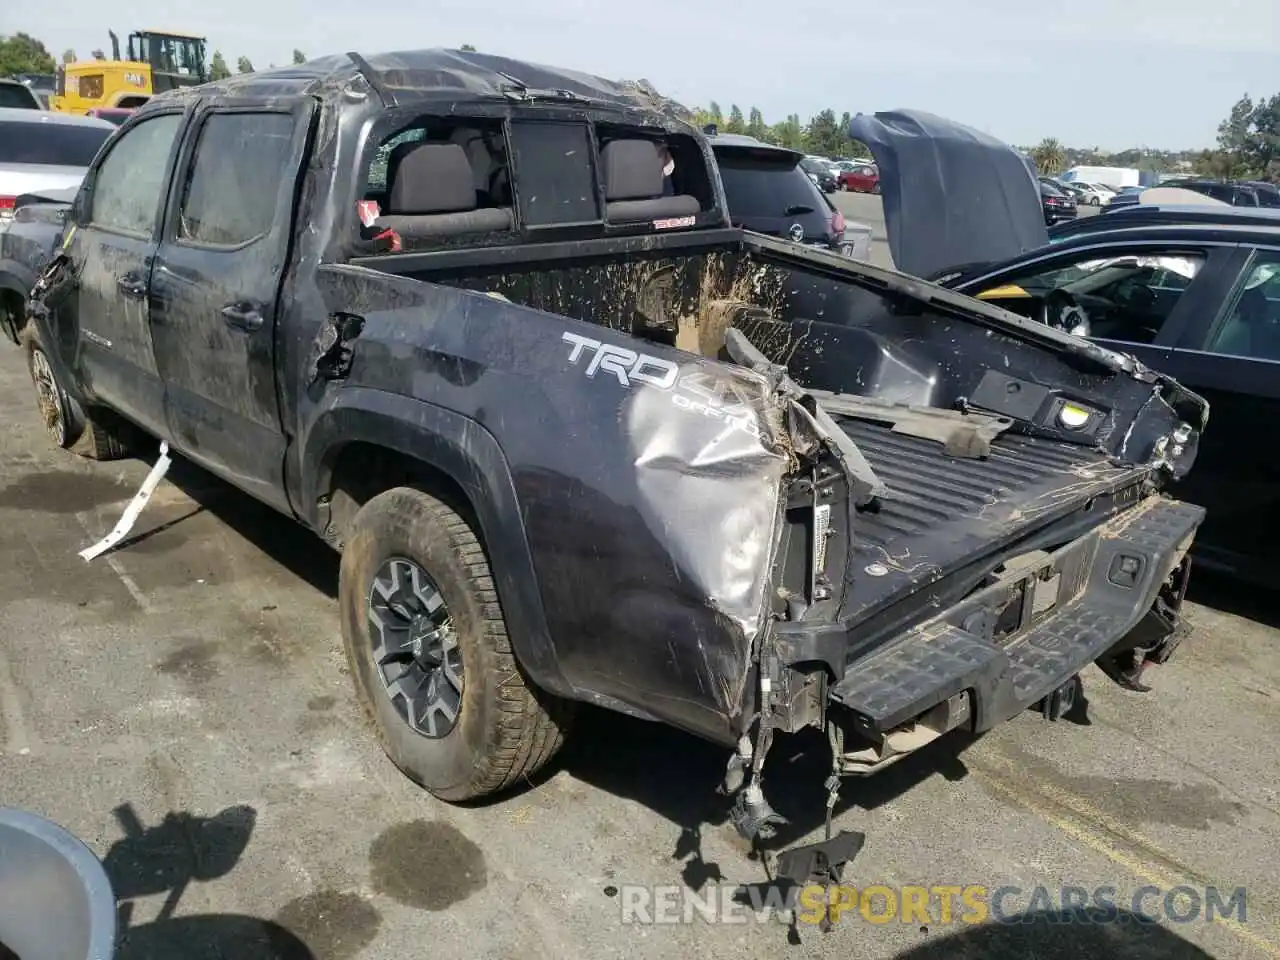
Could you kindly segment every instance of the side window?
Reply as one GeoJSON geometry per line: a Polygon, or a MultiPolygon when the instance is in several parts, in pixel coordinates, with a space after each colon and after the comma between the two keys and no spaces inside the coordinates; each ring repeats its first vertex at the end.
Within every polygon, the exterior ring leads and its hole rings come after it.
{"type": "Polygon", "coordinates": [[[1280,361],[1280,252],[1264,251],[1257,254],[1244,275],[1207,347],[1210,352],[1254,359],[1280,361]]]}
{"type": "Polygon", "coordinates": [[[216,113],[208,116],[200,128],[195,154],[179,208],[178,239],[185,242],[238,247],[267,234],[274,221],[280,190],[289,170],[293,149],[295,118],[287,113],[216,113]]]}
{"type": "Polygon", "coordinates": [[[583,123],[539,122],[512,122],[511,140],[517,180],[521,220],[532,227],[594,223],[601,219],[591,156],[591,144],[588,127],[583,123]]]}
{"type": "Polygon", "coordinates": [[[1040,266],[1027,272],[1009,275],[976,295],[980,299],[996,302],[1006,308],[1061,329],[1088,336],[1134,343],[1152,343],[1203,265],[1205,254],[1197,251],[1160,252],[1146,251],[1106,255],[1095,249],[1067,261],[1059,260],[1051,267],[1040,266]]]}
{"type": "Polygon", "coordinates": [[[143,121],[117,137],[96,173],[89,215],[89,223],[106,228],[150,236],[159,209],[171,150],[182,119],[179,113],[160,115],[143,121]]]}

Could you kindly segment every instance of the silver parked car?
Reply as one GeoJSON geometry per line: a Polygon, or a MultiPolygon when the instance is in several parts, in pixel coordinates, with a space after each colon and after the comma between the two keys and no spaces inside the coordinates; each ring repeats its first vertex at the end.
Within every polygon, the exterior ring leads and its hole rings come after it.
{"type": "Polygon", "coordinates": [[[15,78],[0,78],[0,108],[9,108],[43,110],[48,108],[38,94],[27,84],[15,78]]]}
{"type": "Polygon", "coordinates": [[[0,108],[0,229],[12,218],[15,198],[25,193],[78,186],[97,151],[116,130],[116,126],[105,120],[68,114],[21,108],[0,108]]]}

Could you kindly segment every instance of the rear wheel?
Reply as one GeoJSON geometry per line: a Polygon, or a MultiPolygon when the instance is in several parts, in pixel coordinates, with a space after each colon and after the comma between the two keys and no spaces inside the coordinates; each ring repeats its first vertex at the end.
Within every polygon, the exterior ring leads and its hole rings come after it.
{"type": "Polygon", "coordinates": [[[106,410],[88,415],[61,384],[45,351],[32,327],[28,326],[23,332],[29,370],[34,387],[39,414],[47,432],[54,443],[89,459],[104,460],[120,459],[128,454],[127,429],[123,424],[114,424],[106,410]]]}
{"type": "Polygon", "coordinates": [[[400,486],[373,497],[358,512],[342,555],[339,595],[343,639],[357,693],[371,716],[385,753],[408,776],[440,799],[457,802],[492,794],[530,776],[549,761],[561,745],[572,705],[539,691],[526,678],[514,657],[485,552],[469,524],[451,507],[421,490],[400,486]]]}
{"type": "Polygon", "coordinates": [[[878,182],[873,185],[871,192],[876,195],[879,195],[881,192],[881,188],[878,182]]]}

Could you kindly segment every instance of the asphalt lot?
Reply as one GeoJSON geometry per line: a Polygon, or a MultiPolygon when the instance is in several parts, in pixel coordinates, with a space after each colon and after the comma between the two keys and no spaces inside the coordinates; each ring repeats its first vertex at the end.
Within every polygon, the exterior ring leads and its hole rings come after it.
{"type": "MultiPolygon", "coordinates": [[[[889,253],[888,243],[880,197],[874,195],[848,192],[837,192],[829,196],[847,219],[872,227],[873,238],[871,260],[876,266],[893,267],[892,259],[889,253]]],[[[1078,207],[1079,215],[1083,217],[1098,215],[1099,208],[1083,206],[1078,207]]]]}
{"type": "MultiPolygon", "coordinates": [[[[416,789],[386,762],[350,695],[335,615],[337,558],[316,539],[193,467],[177,462],[124,545],[87,565],[75,553],[109,530],[149,469],[143,460],[94,465],[53,448],[40,428],[20,352],[0,348],[0,397],[11,423],[0,452],[0,624],[0,802],[51,817],[81,837],[104,859],[129,919],[120,958],[340,960],[425,954],[471,958],[775,958],[788,948],[788,931],[779,923],[623,924],[621,887],[759,882],[765,876],[724,821],[712,792],[725,757],[681,733],[590,711],[554,769],[524,790],[485,805],[448,807],[416,789]]],[[[1280,612],[1214,586],[1190,609],[1191,634],[1171,663],[1153,671],[1153,693],[1126,693],[1090,670],[1085,711],[1053,725],[1028,712],[974,744],[947,740],[869,781],[847,783],[835,825],[866,832],[868,843],[845,879],[853,884],[1016,886],[1004,910],[1061,906],[1062,887],[1111,887],[1122,907],[1146,884],[1162,891],[1141,904],[1152,911],[1173,887],[1246,889],[1246,922],[1051,924],[1062,912],[1029,924],[946,924],[933,906],[928,921],[872,923],[851,912],[828,935],[805,926],[791,956],[882,958],[1280,958],[1280,896],[1274,878],[1280,823],[1280,612]],[[1052,891],[1050,901],[1031,903],[1037,885],[1052,891]]],[[[803,743],[785,740],[776,747],[768,781],[776,805],[794,819],[787,839],[819,831],[825,747],[818,743],[813,764],[794,759],[803,743]]],[[[840,197],[856,212],[874,198],[840,197]]]]}

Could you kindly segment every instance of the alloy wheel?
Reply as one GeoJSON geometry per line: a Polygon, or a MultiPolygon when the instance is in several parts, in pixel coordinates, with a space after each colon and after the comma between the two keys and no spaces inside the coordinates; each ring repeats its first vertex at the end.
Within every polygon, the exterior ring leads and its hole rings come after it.
{"type": "Polygon", "coordinates": [[[368,618],[375,666],[385,691],[403,720],[416,732],[431,739],[443,738],[453,729],[460,714],[464,680],[461,655],[449,610],[436,584],[416,562],[398,557],[387,560],[378,570],[368,592],[368,618]]]}
{"type": "Polygon", "coordinates": [[[57,382],[47,358],[42,350],[36,348],[31,355],[31,373],[36,393],[38,409],[46,429],[57,445],[64,447],[67,435],[66,416],[66,406],[63,393],[57,382]]]}

